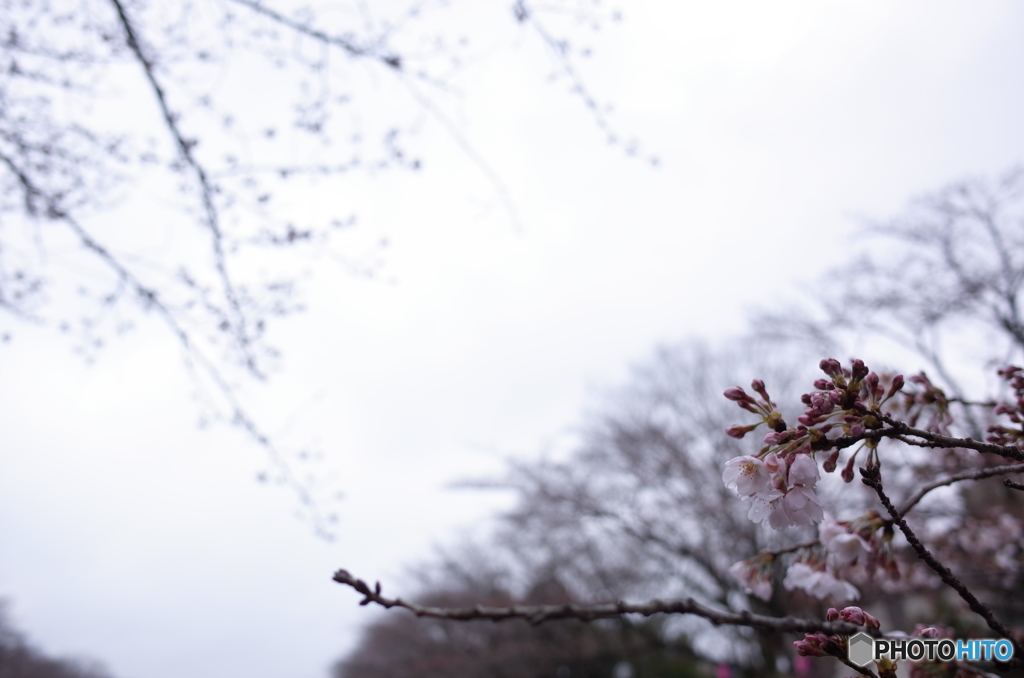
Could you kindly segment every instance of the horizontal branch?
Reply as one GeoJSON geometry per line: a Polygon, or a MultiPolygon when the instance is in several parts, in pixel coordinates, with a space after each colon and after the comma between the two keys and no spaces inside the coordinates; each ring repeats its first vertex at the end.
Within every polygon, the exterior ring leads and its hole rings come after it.
{"type": "MultiPolygon", "coordinates": [[[[920,488],[904,505],[899,511],[901,516],[905,515],[927,494],[938,487],[947,486],[963,480],[976,480],[994,476],[1012,473],[1024,473],[1024,464],[1013,464],[982,469],[960,473],[941,478],[920,488]]],[[[1011,483],[1012,481],[1007,480],[1003,482],[1011,483]]]]}
{"type": "Polygon", "coordinates": [[[973,449],[980,452],[994,454],[1018,461],[1024,462],[1024,450],[1015,446],[1005,446],[975,440],[971,438],[958,438],[935,433],[912,427],[887,415],[879,413],[877,415],[892,428],[880,430],[879,435],[883,437],[891,437],[901,435],[910,435],[936,444],[936,447],[973,449]]]}
{"type": "Polygon", "coordinates": [[[572,619],[587,621],[603,618],[614,618],[629,614],[653,615],[658,614],[692,614],[706,619],[717,625],[730,625],[760,628],[781,632],[825,633],[832,635],[851,635],[865,630],[855,624],[839,621],[831,622],[790,617],[772,617],[754,614],[747,611],[737,613],[710,608],[690,598],[683,600],[652,600],[642,603],[628,603],[621,601],[612,603],[547,605],[514,605],[506,607],[489,607],[443,608],[422,606],[395,598],[387,598],[381,595],[379,581],[372,590],[366,582],[341,569],[334,574],[333,581],[349,586],[364,596],[359,605],[374,603],[386,608],[399,607],[407,609],[418,616],[459,621],[480,620],[501,621],[509,619],[522,619],[533,624],[560,619],[572,619]]]}
{"type": "Polygon", "coordinates": [[[844,436],[832,439],[823,438],[811,444],[814,450],[837,449],[845,449],[865,440],[879,440],[885,438],[894,438],[908,444],[925,447],[942,448],[950,449],[955,448],[972,449],[979,452],[993,454],[1024,463],[1024,449],[1011,445],[1007,446],[979,441],[972,438],[959,438],[940,434],[912,427],[903,422],[874,410],[870,410],[862,405],[857,405],[854,409],[861,414],[869,414],[879,418],[890,427],[870,430],[855,436],[844,436]],[[914,436],[922,441],[906,440],[903,436],[914,436]]]}

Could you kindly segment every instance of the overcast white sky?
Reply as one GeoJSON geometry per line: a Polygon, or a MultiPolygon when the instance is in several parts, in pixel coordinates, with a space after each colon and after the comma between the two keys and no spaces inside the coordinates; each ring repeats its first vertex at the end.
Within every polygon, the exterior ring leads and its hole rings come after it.
{"type": "Polygon", "coordinates": [[[699,335],[712,341],[743,329],[746,309],[800,296],[820,272],[850,256],[856,215],[887,216],[913,196],[968,174],[1000,172],[1022,159],[1024,144],[1024,5],[1010,0],[977,2],[661,2],[640,0],[623,5],[624,23],[598,34],[588,80],[599,97],[615,102],[614,125],[662,159],[657,170],[606,145],[579,101],[545,80],[546,66],[531,38],[506,40],[490,59],[465,71],[459,126],[509,187],[522,227],[511,227],[479,172],[437,126],[427,122],[418,141],[427,165],[423,173],[351,178],[349,195],[365,232],[389,237],[384,280],[363,280],[320,261],[307,286],[310,311],[279,326],[275,339],[286,359],[267,387],[245,390],[247,401],[282,438],[298,444],[313,441],[326,457],[316,468],[322,485],[343,491],[337,540],[326,544],[293,518],[294,496],[254,482],[263,454],[232,429],[197,430],[192,388],[172,339],[155,323],[144,323],[86,366],[51,329],[23,326],[0,352],[0,595],[12,600],[14,620],[49,652],[99,657],[119,678],[317,677],[355,641],[359,625],[374,615],[329,578],[338,566],[383,583],[394,594],[404,567],[499,506],[502,498],[444,488],[453,479],[499,471],[504,456],[530,457],[565,443],[597,390],[615,385],[658,343],[699,335]]]}

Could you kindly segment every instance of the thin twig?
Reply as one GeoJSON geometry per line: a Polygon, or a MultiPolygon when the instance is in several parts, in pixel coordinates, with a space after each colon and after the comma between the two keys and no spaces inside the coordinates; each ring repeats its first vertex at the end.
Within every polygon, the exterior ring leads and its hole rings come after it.
{"type": "Polygon", "coordinates": [[[1024,491],[1024,484],[1015,482],[1008,479],[1004,479],[1003,484],[1007,487],[1017,490],[1024,491]]]}
{"type": "Polygon", "coordinates": [[[506,607],[489,607],[443,608],[422,606],[396,598],[382,597],[379,581],[373,588],[342,568],[333,574],[333,581],[349,586],[364,596],[359,605],[374,603],[386,608],[399,607],[409,610],[418,616],[461,621],[476,620],[500,621],[510,619],[522,619],[534,624],[559,619],[573,619],[588,621],[603,618],[615,618],[627,614],[640,614],[646,616],[657,614],[692,614],[707,619],[716,625],[732,625],[761,628],[782,632],[826,633],[832,635],[851,635],[865,630],[855,624],[838,621],[831,622],[788,617],[770,617],[743,611],[738,613],[718,610],[703,605],[690,598],[683,600],[653,600],[643,603],[628,603],[620,601],[614,603],[547,605],[514,605],[506,607]]]}
{"type": "Polygon", "coordinates": [[[370,48],[359,46],[346,37],[329,34],[321,30],[312,27],[302,22],[291,19],[280,13],[252,0],[230,0],[235,3],[246,7],[252,11],[272,20],[297,32],[308,36],[320,42],[338,47],[354,57],[358,57],[374,59],[395,70],[401,70],[401,60],[397,55],[380,53],[370,48]]]}
{"type": "Polygon", "coordinates": [[[177,122],[177,116],[170,110],[165,91],[156,76],[153,62],[145,55],[131,20],[120,0],[110,0],[117,12],[119,21],[125,33],[127,45],[141,66],[159,107],[165,124],[173,139],[183,161],[192,169],[198,184],[205,217],[205,223],[210,232],[215,264],[229,307],[235,318],[235,338],[247,369],[258,378],[264,377],[252,352],[245,314],[242,309],[238,293],[228,271],[219,214],[214,203],[215,189],[206,172],[193,153],[194,141],[186,139],[177,122]]]}
{"type": "Polygon", "coordinates": [[[95,254],[119,279],[137,295],[146,309],[155,311],[163,320],[180,344],[191,368],[193,360],[213,382],[227,403],[232,423],[240,427],[268,453],[272,462],[281,472],[285,481],[297,495],[300,502],[310,511],[310,519],[316,532],[329,540],[332,536],[320,509],[308,488],[295,474],[279,449],[244,408],[229,381],[216,366],[196,345],[188,331],[179,323],[172,310],[160,297],[157,291],[143,282],[116,256],[70,214],[59,207],[50,196],[32,182],[28,175],[8,156],[0,153],[0,161],[9,168],[20,184],[24,193],[26,209],[31,216],[43,212],[47,218],[64,223],[79,240],[83,247],[95,254]]]}
{"type": "Polygon", "coordinates": [[[918,556],[922,560],[938,574],[944,583],[954,589],[973,611],[983,618],[989,627],[1014,644],[1015,663],[1020,662],[1024,654],[1024,650],[1007,627],[997,619],[990,609],[976,598],[972,592],[947,568],[938,561],[919,540],[883,490],[879,469],[873,466],[872,468],[861,468],[860,472],[864,483],[873,489],[918,556]]]}
{"type": "MultiPolygon", "coordinates": [[[[938,487],[947,486],[963,480],[975,480],[1011,473],[1024,473],[1024,464],[1014,464],[964,472],[941,478],[920,488],[904,505],[900,510],[900,515],[904,516],[927,494],[938,487]]],[[[1007,479],[1003,483],[1013,483],[1007,479]]]]}

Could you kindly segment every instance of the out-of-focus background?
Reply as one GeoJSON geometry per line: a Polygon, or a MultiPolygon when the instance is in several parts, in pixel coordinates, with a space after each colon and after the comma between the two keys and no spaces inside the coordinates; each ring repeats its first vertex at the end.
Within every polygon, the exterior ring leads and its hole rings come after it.
{"type": "MultiPolygon", "coordinates": [[[[831,270],[890,249],[865,235],[865,227],[902,213],[912,199],[967,177],[998,178],[1022,158],[1024,109],[1024,9],[1016,2],[715,2],[397,3],[190,2],[0,1],[0,156],[3,343],[0,347],[0,591],[7,621],[47,656],[93,657],[119,678],[324,676],[360,643],[361,629],[382,617],[329,578],[339,566],[383,583],[392,595],[445,585],[443,562],[482,574],[454,543],[487,544],[495,512],[515,510],[517,493],[460,481],[525,474],[569,458],[601,428],[602,414],[638,401],[630,386],[719,359],[740,366],[752,315],[843,300],[831,270]],[[237,281],[233,298],[218,263],[237,281]]],[[[881,355],[909,360],[908,372],[926,364],[910,347],[881,355]]],[[[706,661],[724,661],[711,638],[695,645],[706,661]]],[[[642,669],[614,659],[618,678],[642,669]]],[[[527,563],[534,546],[512,548],[527,563]]],[[[807,349],[804,368],[823,356],[807,349]]]]}

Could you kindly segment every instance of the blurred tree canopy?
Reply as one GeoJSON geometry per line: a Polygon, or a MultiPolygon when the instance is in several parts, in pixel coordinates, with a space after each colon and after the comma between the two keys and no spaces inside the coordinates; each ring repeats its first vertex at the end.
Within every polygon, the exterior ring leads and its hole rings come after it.
{"type": "MultiPolygon", "coordinates": [[[[916,425],[978,440],[998,421],[993,406],[1007,396],[1006,388],[984,374],[1024,356],[1019,308],[1024,284],[1024,173],[1012,171],[999,178],[965,180],[914,201],[906,213],[863,234],[866,243],[886,242],[811,288],[813,303],[784,313],[764,312],[755,318],[752,335],[712,348],[694,341],[662,348],[583,425],[577,446],[558,458],[511,463],[505,478],[468,484],[512,490],[516,502],[489,530],[417,567],[420,596],[426,606],[472,610],[474,604],[505,610],[514,605],[581,603],[689,598],[716,610],[822,620],[828,607],[851,602],[849,587],[820,594],[808,583],[784,577],[794,562],[825,562],[815,525],[780,532],[749,521],[746,508],[722,482],[725,461],[754,452],[761,441],[724,433],[738,418],[735,403],[722,397],[722,390],[755,376],[767,383],[785,421],[798,419],[800,394],[816,376],[812,365],[822,356],[869,350],[874,360],[927,370],[912,378],[920,387],[894,408],[916,425]],[[557,593],[538,594],[539,581],[557,583],[557,593]],[[756,561],[768,570],[746,578],[756,561]]],[[[834,661],[797,656],[791,643],[802,636],[740,626],[718,626],[699,616],[621,616],[594,622],[594,637],[631,627],[633,644],[607,639],[599,668],[569,663],[578,621],[548,621],[536,627],[519,620],[496,623],[414,618],[404,612],[391,612],[371,623],[354,652],[336,666],[336,678],[359,676],[369,659],[402,675],[405,667],[426,665],[438,653],[461,658],[461,675],[620,676],[710,675],[715,664],[728,664],[735,675],[834,676],[834,661]],[[473,648],[506,646],[513,637],[523,644],[518,654],[474,652],[473,648]]],[[[926,546],[1020,638],[1024,636],[1024,494],[985,474],[1024,471],[998,455],[960,448],[890,447],[883,467],[888,492],[926,546]]],[[[878,560],[844,570],[862,608],[881,618],[886,632],[932,626],[958,637],[991,637],[991,632],[890,527],[878,560]]],[[[833,473],[819,483],[843,499],[820,492],[827,511],[842,520],[880,510],[877,495],[859,481],[848,487],[833,473]]],[[[914,664],[910,675],[978,675],[979,667],[914,664]]],[[[1020,671],[987,664],[983,671],[1022,676],[1020,671]]]]}
{"type": "Polygon", "coordinates": [[[7,613],[6,605],[0,600],[0,677],[5,678],[108,678],[109,674],[100,666],[90,661],[78,659],[61,659],[50,657],[32,645],[12,624],[7,613]]]}

